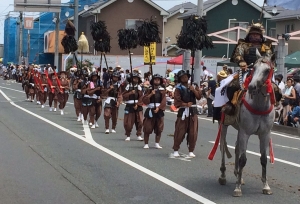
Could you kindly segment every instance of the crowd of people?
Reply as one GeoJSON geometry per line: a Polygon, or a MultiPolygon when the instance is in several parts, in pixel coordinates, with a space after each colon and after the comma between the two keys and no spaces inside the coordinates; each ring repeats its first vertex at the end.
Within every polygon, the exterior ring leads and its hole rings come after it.
{"type": "Polygon", "coordinates": [[[281,74],[275,76],[276,83],[280,89],[283,97],[282,98],[281,102],[277,104],[276,109],[276,115],[274,123],[283,125],[287,126],[298,127],[300,128],[299,124],[300,122],[300,76],[295,76],[292,78],[287,78],[286,82],[284,84],[283,77],[281,74]]]}

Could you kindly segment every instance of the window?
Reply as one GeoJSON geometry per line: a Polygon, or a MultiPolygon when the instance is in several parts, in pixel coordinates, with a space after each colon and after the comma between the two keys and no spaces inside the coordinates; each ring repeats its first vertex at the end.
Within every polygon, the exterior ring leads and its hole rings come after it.
{"type": "Polygon", "coordinates": [[[128,29],[137,29],[137,27],[138,27],[144,22],[140,20],[130,19],[126,19],[128,20],[125,20],[126,25],[125,28],[128,29]]]}
{"type": "Polygon", "coordinates": [[[290,25],[285,25],[285,33],[290,33],[290,25]]]}
{"type": "Polygon", "coordinates": [[[294,30],[294,24],[291,24],[291,28],[290,29],[292,33],[294,30]]]}

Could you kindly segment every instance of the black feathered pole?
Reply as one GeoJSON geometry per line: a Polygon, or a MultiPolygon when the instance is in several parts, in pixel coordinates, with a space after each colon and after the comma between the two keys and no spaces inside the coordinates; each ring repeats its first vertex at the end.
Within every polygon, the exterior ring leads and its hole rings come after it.
{"type": "Polygon", "coordinates": [[[78,48],[77,42],[74,36],[75,36],[76,29],[73,23],[69,20],[68,20],[65,27],[65,35],[62,40],[61,43],[64,49],[64,53],[67,54],[72,53],[75,55],[73,56],[76,60],[77,68],[79,64],[78,63],[77,56],[76,58],[75,52],[78,48]]]}
{"type": "Polygon", "coordinates": [[[107,27],[104,21],[99,21],[97,22],[92,22],[90,26],[91,34],[93,38],[94,42],[94,46],[95,50],[101,52],[100,65],[100,69],[102,66],[102,57],[103,55],[106,64],[106,68],[108,68],[108,66],[106,58],[106,53],[110,52],[111,47],[110,44],[111,37],[107,30],[107,27]]]}
{"type": "MultiPolygon", "coordinates": [[[[131,77],[130,82],[132,85],[133,87],[132,81],[133,75],[132,64],[131,53],[131,49],[135,49],[137,47],[138,43],[138,35],[136,30],[132,29],[122,29],[118,30],[118,44],[121,50],[128,50],[128,52],[130,63],[131,77]]],[[[134,106],[135,104],[135,99],[134,101],[134,106]]]]}
{"type": "MultiPolygon", "coordinates": [[[[153,79],[152,57],[151,52],[151,46],[150,48],[151,43],[161,43],[161,40],[159,34],[160,34],[159,29],[159,25],[158,27],[157,21],[154,21],[151,16],[150,20],[144,20],[143,24],[142,25],[138,27],[138,34],[139,44],[140,46],[144,46],[148,48],[149,56],[149,62],[150,66],[151,78],[153,79]]],[[[154,109],[156,109],[156,103],[154,100],[154,109]]],[[[154,91],[154,87],[153,85],[153,89],[154,91]]]]}
{"type": "Polygon", "coordinates": [[[152,19],[152,17],[148,20],[144,20],[141,26],[139,26],[137,30],[138,34],[139,45],[148,48],[149,54],[149,60],[151,75],[153,78],[152,61],[151,51],[150,47],[151,43],[161,43],[161,40],[159,34],[160,34],[159,30],[159,26],[157,22],[152,19]]]}
{"type": "MultiPolygon", "coordinates": [[[[204,17],[200,17],[195,15],[191,15],[187,21],[185,30],[181,30],[180,34],[176,36],[177,40],[177,46],[183,49],[190,50],[191,50],[192,54],[192,61],[191,82],[191,86],[193,85],[194,73],[194,63],[195,51],[198,50],[203,50],[203,48],[210,49],[214,48],[212,41],[212,39],[206,34],[207,32],[207,23],[204,17]]],[[[189,115],[187,138],[187,144],[189,140],[190,119],[190,115],[189,115]]],[[[190,98],[191,96],[193,94],[190,94],[190,98]]],[[[188,112],[191,114],[191,111],[188,112]]]]}

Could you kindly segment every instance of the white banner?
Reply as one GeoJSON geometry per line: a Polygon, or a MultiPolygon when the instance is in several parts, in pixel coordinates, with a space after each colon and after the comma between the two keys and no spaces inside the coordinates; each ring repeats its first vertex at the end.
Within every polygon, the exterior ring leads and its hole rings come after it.
{"type": "Polygon", "coordinates": [[[227,96],[227,86],[234,78],[234,76],[238,73],[235,73],[229,76],[225,79],[221,81],[220,87],[217,88],[215,92],[214,108],[215,107],[220,107],[227,103],[229,100],[227,96]]]}

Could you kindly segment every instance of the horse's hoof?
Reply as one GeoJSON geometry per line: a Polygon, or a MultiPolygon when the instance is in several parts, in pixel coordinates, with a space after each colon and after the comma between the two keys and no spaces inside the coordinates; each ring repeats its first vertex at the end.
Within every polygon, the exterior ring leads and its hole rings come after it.
{"type": "Polygon", "coordinates": [[[233,195],[233,197],[241,197],[242,195],[242,191],[239,189],[235,189],[233,195]]]}
{"type": "Polygon", "coordinates": [[[226,185],[226,178],[219,177],[219,179],[218,180],[220,185],[226,185]]]}
{"type": "Polygon", "coordinates": [[[241,184],[244,185],[245,185],[245,182],[243,178],[241,180],[241,184]]]}
{"type": "Polygon", "coordinates": [[[263,189],[263,194],[266,195],[272,195],[272,193],[271,189],[263,189]]]}

